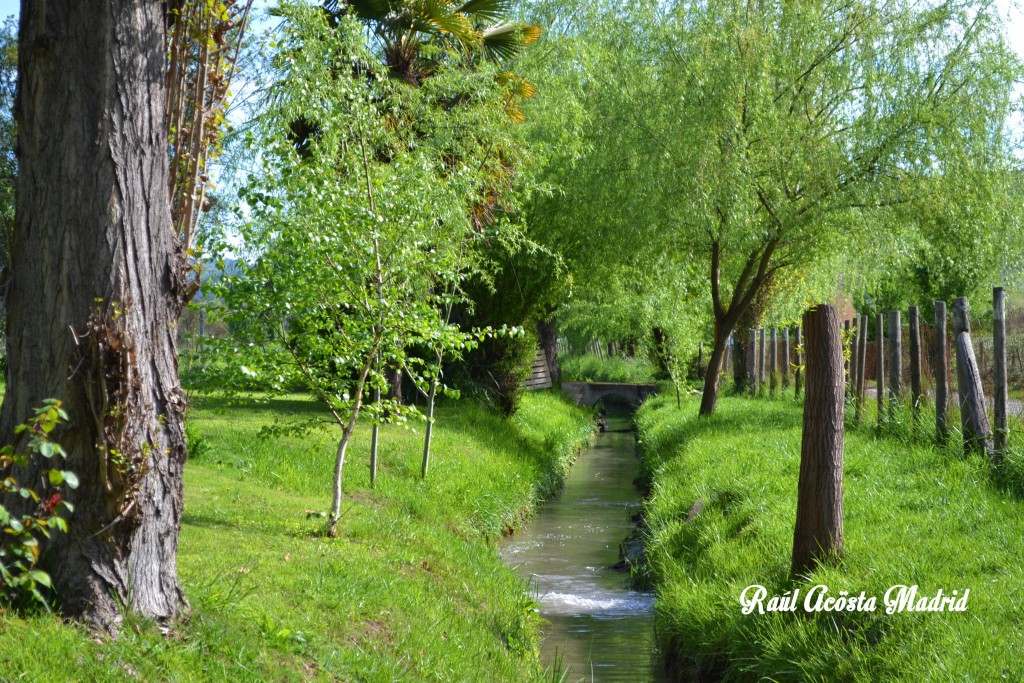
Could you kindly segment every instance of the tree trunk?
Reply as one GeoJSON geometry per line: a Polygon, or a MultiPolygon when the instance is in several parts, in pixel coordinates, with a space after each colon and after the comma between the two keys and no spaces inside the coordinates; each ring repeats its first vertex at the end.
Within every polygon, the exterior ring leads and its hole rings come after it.
{"type": "Polygon", "coordinates": [[[994,457],[991,439],[991,429],[986,412],[980,374],[974,354],[970,334],[969,309],[967,297],[961,297],[954,300],[953,307],[953,329],[957,360],[958,391],[961,413],[962,429],[966,453],[977,450],[994,457]]]}
{"type": "Polygon", "coordinates": [[[942,301],[935,301],[935,365],[934,374],[936,386],[935,396],[936,418],[936,438],[940,444],[945,443],[948,437],[947,411],[948,407],[948,390],[949,356],[947,344],[947,310],[946,303],[942,301]]]}
{"type": "Polygon", "coordinates": [[[432,439],[432,430],[434,422],[434,412],[437,387],[439,383],[435,378],[432,383],[428,398],[428,409],[426,419],[423,457],[421,471],[421,478],[425,479],[428,473],[430,460],[430,455],[432,439]]]}
{"type": "Polygon", "coordinates": [[[841,555],[843,550],[843,469],[845,384],[843,344],[838,311],[833,306],[823,305],[804,313],[803,326],[806,338],[806,386],[796,520],[791,571],[793,575],[801,575],[811,570],[817,563],[841,555]]]}
{"type": "MultiPolygon", "coordinates": [[[[0,440],[15,443],[14,429],[46,398],[60,398],[71,419],[55,436],[68,454],[67,467],[78,475],[80,487],[65,494],[75,507],[67,534],[55,534],[44,557],[66,614],[85,617],[94,627],[115,631],[120,622],[119,603],[144,616],[160,619],[172,618],[185,605],[175,566],[182,505],[182,472],[186,454],[183,424],[185,401],[178,378],[175,326],[186,301],[185,263],[172,228],[168,194],[164,2],[123,0],[99,3],[53,0],[22,3],[19,37],[17,230],[13,240],[7,319],[8,384],[0,418],[0,440]]],[[[17,475],[25,481],[38,475],[35,465],[17,475]]]]}
{"type": "Polygon", "coordinates": [[[727,344],[731,330],[726,330],[716,325],[712,351],[705,373],[703,391],[699,415],[709,415],[713,413],[717,403],[721,370],[727,344]]]}
{"type": "Polygon", "coordinates": [[[558,364],[558,347],[557,318],[553,316],[548,320],[537,324],[537,328],[540,346],[544,353],[552,383],[557,387],[560,383],[560,368],[558,364]]]}

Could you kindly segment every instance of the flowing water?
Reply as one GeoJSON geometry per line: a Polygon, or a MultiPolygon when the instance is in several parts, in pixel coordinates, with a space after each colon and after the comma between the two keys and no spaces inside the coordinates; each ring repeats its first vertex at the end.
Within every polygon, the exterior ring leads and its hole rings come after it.
{"type": "MultiPolygon", "coordinates": [[[[609,568],[619,560],[619,545],[634,528],[633,516],[639,511],[640,496],[632,483],[639,470],[633,433],[611,431],[600,434],[595,446],[582,453],[567,478],[561,496],[546,503],[525,530],[509,539],[502,548],[502,557],[530,582],[542,616],[549,622],[543,628],[542,661],[549,667],[559,661],[570,673],[568,681],[661,681],[655,664],[653,624],[653,594],[629,589],[629,575],[609,568]]],[[[611,421],[610,427],[619,427],[618,421],[611,421]]]]}

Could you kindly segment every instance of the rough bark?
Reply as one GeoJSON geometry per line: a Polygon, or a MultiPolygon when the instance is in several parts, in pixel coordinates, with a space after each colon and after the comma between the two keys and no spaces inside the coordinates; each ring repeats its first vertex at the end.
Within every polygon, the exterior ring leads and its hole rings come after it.
{"type": "Polygon", "coordinates": [[[806,384],[797,507],[791,570],[793,575],[805,574],[819,562],[840,556],[843,550],[843,468],[845,384],[843,348],[839,314],[834,306],[822,305],[804,314],[803,325],[806,341],[806,384]]]}
{"type": "Polygon", "coordinates": [[[68,454],[68,469],[77,472],[81,487],[66,494],[75,507],[67,533],[54,536],[45,559],[66,613],[83,617],[96,627],[115,631],[120,621],[118,602],[147,617],[170,619],[185,605],[175,566],[182,505],[182,473],[186,452],[183,425],[185,401],[178,379],[175,326],[185,302],[184,261],[172,228],[168,192],[164,3],[153,0],[115,0],[99,3],[53,0],[22,3],[19,34],[19,101],[16,109],[20,168],[7,317],[8,388],[0,417],[0,440],[13,442],[13,428],[47,397],[61,399],[71,418],[56,436],[68,454]]]}
{"type": "Polygon", "coordinates": [[[557,317],[551,317],[549,320],[538,323],[537,329],[540,345],[545,355],[552,383],[557,387],[560,383],[560,368],[558,364],[558,344],[557,321],[557,317]]]}
{"type": "Polygon", "coordinates": [[[1005,294],[1003,288],[997,287],[993,291],[994,329],[994,343],[993,347],[994,367],[994,415],[995,427],[994,438],[996,451],[1002,454],[1005,450],[1009,431],[1007,419],[1008,385],[1006,355],[1005,294]]]}
{"type": "Polygon", "coordinates": [[[970,336],[969,305],[966,296],[953,300],[953,330],[957,359],[958,394],[960,405],[962,430],[964,440],[965,452],[979,450],[986,454],[993,454],[990,425],[986,414],[981,379],[970,336]]]}
{"type": "Polygon", "coordinates": [[[948,400],[948,390],[949,356],[947,342],[947,307],[944,301],[935,301],[935,346],[934,350],[935,362],[934,376],[936,385],[935,396],[936,420],[936,438],[939,443],[945,443],[948,438],[948,424],[947,420],[948,400]]]}
{"type": "Polygon", "coordinates": [[[705,371],[704,384],[704,390],[699,411],[699,415],[708,415],[712,414],[717,403],[718,389],[725,352],[725,348],[728,341],[729,333],[721,334],[720,330],[716,329],[712,351],[705,371]]]}

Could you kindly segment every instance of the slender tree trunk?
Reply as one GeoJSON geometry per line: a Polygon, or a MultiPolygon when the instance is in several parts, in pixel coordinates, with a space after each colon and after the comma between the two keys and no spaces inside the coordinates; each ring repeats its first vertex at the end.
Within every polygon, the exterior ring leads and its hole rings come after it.
{"type": "Polygon", "coordinates": [[[843,470],[845,385],[843,345],[838,311],[832,306],[822,305],[805,313],[803,323],[806,339],[806,366],[807,372],[797,509],[791,571],[793,575],[801,575],[811,570],[818,563],[841,555],[843,550],[843,470]]]}
{"type": "Polygon", "coordinates": [[[354,392],[353,403],[343,429],[336,453],[336,461],[333,475],[332,502],[328,518],[327,536],[335,537],[337,524],[340,518],[340,508],[343,491],[343,470],[348,446],[362,406],[362,399],[368,374],[378,350],[379,337],[372,352],[363,367],[354,392]]]}
{"type": "MultiPolygon", "coordinates": [[[[379,435],[379,424],[375,419],[371,433],[370,466],[370,479],[371,487],[375,487],[378,465],[379,435]]],[[[374,394],[374,399],[375,403],[379,404],[381,399],[380,389],[376,388],[374,394]]]]}
{"type": "Polygon", "coordinates": [[[934,373],[936,386],[935,396],[936,418],[936,436],[938,443],[944,444],[948,438],[947,412],[948,408],[948,390],[949,356],[947,342],[947,307],[944,301],[935,301],[935,345],[934,352],[936,361],[934,373]]]}
{"type": "Polygon", "coordinates": [[[725,349],[731,329],[727,330],[716,325],[713,347],[705,373],[703,391],[699,415],[708,415],[712,414],[717,404],[722,363],[725,355],[725,349]]]}
{"type": "Polygon", "coordinates": [[[953,307],[953,329],[957,360],[958,391],[965,451],[979,450],[996,460],[991,441],[991,429],[986,412],[980,374],[974,353],[970,335],[969,308],[967,297],[961,297],[954,300],[953,307]]]}
{"type": "Polygon", "coordinates": [[[437,387],[439,382],[435,379],[432,384],[428,397],[428,405],[427,418],[425,432],[423,458],[421,472],[421,476],[424,480],[428,474],[432,437],[432,430],[434,423],[434,412],[437,387]]]}
{"type": "MultiPolygon", "coordinates": [[[[185,400],[178,378],[175,326],[186,301],[185,262],[172,228],[168,192],[164,2],[123,0],[100,3],[52,0],[22,3],[19,36],[19,95],[16,113],[20,167],[7,306],[7,389],[0,417],[0,440],[15,443],[14,429],[46,398],[60,398],[71,419],[55,435],[68,454],[67,467],[78,475],[80,487],[65,494],[74,507],[67,534],[54,534],[43,560],[59,592],[65,614],[85,617],[94,627],[115,631],[120,622],[119,602],[145,617],[173,618],[185,604],[175,565],[182,506],[182,472],[186,454],[183,424],[185,400]]],[[[39,475],[35,464],[16,474],[25,481],[39,475]]]]}

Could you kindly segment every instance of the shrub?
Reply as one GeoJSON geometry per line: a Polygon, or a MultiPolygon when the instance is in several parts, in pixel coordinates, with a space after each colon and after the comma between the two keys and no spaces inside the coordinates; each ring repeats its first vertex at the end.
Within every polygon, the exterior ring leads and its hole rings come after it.
{"type": "Polygon", "coordinates": [[[78,480],[74,473],[54,467],[41,470],[39,481],[20,485],[11,472],[12,467],[26,467],[33,456],[39,456],[48,460],[61,459],[66,456],[60,445],[50,440],[51,431],[67,416],[58,400],[48,399],[41,408],[36,409],[33,417],[15,429],[15,434],[27,436],[28,442],[24,451],[18,451],[11,445],[0,447],[0,475],[6,475],[0,483],[0,493],[7,499],[18,497],[24,499],[26,512],[17,513],[0,504],[0,596],[11,602],[20,603],[34,601],[48,607],[39,589],[40,585],[49,589],[51,583],[48,574],[36,568],[41,553],[40,538],[49,538],[53,530],[67,532],[67,522],[58,514],[63,510],[70,513],[74,508],[61,495],[62,487],[77,488],[78,480]]]}

